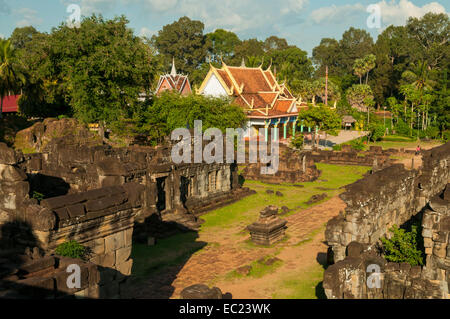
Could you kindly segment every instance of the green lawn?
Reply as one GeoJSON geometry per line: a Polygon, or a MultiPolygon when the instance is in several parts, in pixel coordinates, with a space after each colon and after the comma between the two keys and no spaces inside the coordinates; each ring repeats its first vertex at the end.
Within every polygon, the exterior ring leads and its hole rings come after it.
{"type": "Polygon", "coordinates": [[[341,192],[340,187],[354,182],[361,178],[371,167],[335,165],[318,163],[316,167],[323,172],[317,181],[301,183],[304,187],[299,187],[292,184],[271,185],[255,181],[246,181],[244,185],[256,191],[257,193],[228,206],[220,208],[201,217],[206,222],[201,226],[201,231],[213,231],[218,228],[225,228],[232,227],[242,224],[246,225],[257,218],[260,211],[269,205],[286,206],[294,212],[311,206],[305,203],[314,195],[325,193],[329,196],[324,201],[341,192]],[[275,194],[266,194],[267,189],[281,192],[284,196],[280,197],[275,194]]]}
{"type": "Polygon", "coordinates": [[[272,299],[326,299],[323,289],[322,284],[324,269],[319,263],[306,270],[301,273],[289,275],[282,280],[277,286],[277,292],[272,295],[272,299]]]}
{"type": "Polygon", "coordinates": [[[188,232],[186,233],[180,233],[165,239],[158,240],[154,246],[149,246],[145,244],[134,243],[133,245],[131,257],[133,260],[132,277],[144,277],[153,272],[161,270],[163,267],[172,266],[184,263],[191,255],[205,247],[206,243],[196,241],[198,235],[193,232],[188,232]]]}
{"type": "MultiPolygon", "coordinates": [[[[307,207],[306,203],[312,195],[325,193],[329,196],[325,200],[343,191],[341,187],[359,180],[371,167],[333,165],[327,164],[315,164],[323,172],[317,181],[301,183],[304,187],[299,187],[292,184],[272,185],[253,181],[246,181],[244,185],[258,191],[255,195],[249,196],[231,205],[210,212],[200,217],[205,221],[200,231],[209,234],[215,234],[223,229],[235,227],[241,229],[258,218],[260,210],[269,205],[286,206],[293,210],[291,213],[307,207]],[[282,192],[285,196],[281,197],[266,193],[267,189],[282,192]]],[[[150,246],[143,244],[133,244],[132,256],[133,260],[132,276],[134,281],[140,281],[151,274],[163,272],[166,267],[182,265],[194,254],[202,253],[206,247],[214,247],[219,244],[212,242],[207,243],[198,241],[198,233],[191,232],[178,234],[165,239],[157,240],[156,245],[150,246]]],[[[322,281],[323,270],[319,264],[315,269],[296,278],[283,281],[283,286],[276,298],[316,298],[315,287],[322,281]]],[[[251,265],[252,270],[249,276],[259,278],[276,270],[282,264],[278,262],[271,265],[265,265],[255,260],[251,265]]],[[[309,241],[317,234],[319,230],[315,230],[310,233],[305,240],[296,244],[301,245],[309,241]]],[[[242,245],[242,249],[254,249],[251,243],[242,245]]],[[[236,278],[236,274],[232,272],[228,274],[229,279],[236,278]]]]}
{"type": "Polygon", "coordinates": [[[416,148],[418,144],[422,147],[432,147],[437,146],[441,144],[441,142],[437,140],[428,141],[428,142],[421,141],[417,141],[416,139],[403,136],[393,135],[389,136],[383,137],[381,141],[374,142],[370,142],[367,146],[380,146],[384,149],[395,148],[416,148]]]}

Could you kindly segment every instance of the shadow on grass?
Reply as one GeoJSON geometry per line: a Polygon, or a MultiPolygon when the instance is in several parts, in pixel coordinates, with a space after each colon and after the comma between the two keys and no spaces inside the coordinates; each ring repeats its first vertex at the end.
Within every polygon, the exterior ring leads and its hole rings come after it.
{"type": "MultiPolygon", "coordinates": [[[[316,260],[323,268],[325,270],[327,269],[329,265],[327,261],[327,255],[328,254],[321,252],[317,254],[316,259],[316,260]]],[[[316,297],[319,299],[327,299],[323,287],[323,280],[316,285],[315,290],[316,297]]]]}
{"type": "MultiPolygon", "coordinates": [[[[151,246],[144,244],[134,243],[132,253],[133,265],[130,283],[127,288],[127,294],[132,298],[169,299],[173,294],[175,290],[173,283],[177,278],[178,274],[193,255],[205,247],[208,243],[197,241],[199,235],[195,232],[184,232],[162,239],[156,240],[155,245],[151,246]]],[[[187,283],[186,287],[188,286],[197,283],[187,283]]]]}

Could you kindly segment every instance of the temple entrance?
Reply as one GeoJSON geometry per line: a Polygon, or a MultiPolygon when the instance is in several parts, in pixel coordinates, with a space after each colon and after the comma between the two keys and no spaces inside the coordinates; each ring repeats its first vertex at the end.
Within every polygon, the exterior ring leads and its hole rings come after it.
{"type": "Polygon", "coordinates": [[[187,178],[183,176],[181,176],[180,181],[180,200],[184,207],[188,197],[189,197],[190,180],[187,178]]]}
{"type": "Polygon", "coordinates": [[[161,177],[156,179],[157,183],[157,202],[156,206],[158,211],[160,212],[165,210],[166,208],[166,193],[165,189],[166,183],[166,178],[168,177],[161,177]]]}

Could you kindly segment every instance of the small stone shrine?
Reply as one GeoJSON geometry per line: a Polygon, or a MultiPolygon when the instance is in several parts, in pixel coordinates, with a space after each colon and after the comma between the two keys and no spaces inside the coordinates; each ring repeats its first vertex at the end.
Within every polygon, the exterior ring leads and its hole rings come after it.
{"type": "Polygon", "coordinates": [[[274,206],[269,206],[260,212],[260,218],[255,222],[247,227],[250,232],[252,241],[256,244],[261,245],[270,245],[283,239],[285,235],[287,221],[284,220],[278,217],[278,207],[274,206]]]}

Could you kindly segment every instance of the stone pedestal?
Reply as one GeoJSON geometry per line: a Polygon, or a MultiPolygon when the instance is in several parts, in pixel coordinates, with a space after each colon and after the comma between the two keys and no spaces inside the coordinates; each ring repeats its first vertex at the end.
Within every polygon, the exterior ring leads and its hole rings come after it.
{"type": "Polygon", "coordinates": [[[285,235],[285,232],[287,221],[283,220],[277,216],[278,212],[278,208],[275,206],[267,206],[260,214],[260,218],[254,223],[248,226],[247,228],[250,232],[252,241],[256,244],[261,245],[270,245],[283,239],[285,235]]]}

